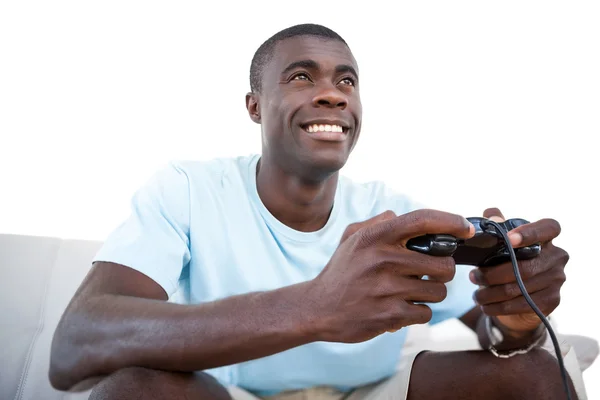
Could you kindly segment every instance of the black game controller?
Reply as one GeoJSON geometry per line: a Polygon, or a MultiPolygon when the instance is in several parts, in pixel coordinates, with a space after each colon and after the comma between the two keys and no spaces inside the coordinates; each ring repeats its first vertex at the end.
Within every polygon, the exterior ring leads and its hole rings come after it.
{"type": "MultiPolygon", "coordinates": [[[[482,267],[493,266],[501,263],[510,261],[510,253],[504,242],[502,235],[498,233],[496,227],[489,223],[489,219],[478,217],[466,218],[475,226],[475,235],[471,238],[466,240],[445,234],[430,234],[410,239],[407,243],[408,249],[435,256],[453,256],[455,263],[482,267]]],[[[539,255],[541,248],[540,244],[535,244],[530,246],[514,249],[517,260],[523,260],[531,259],[539,255]]],[[[510,219],[498,224],[507,232],[519,226],[530,223],[523,219],[510,219]]]]}

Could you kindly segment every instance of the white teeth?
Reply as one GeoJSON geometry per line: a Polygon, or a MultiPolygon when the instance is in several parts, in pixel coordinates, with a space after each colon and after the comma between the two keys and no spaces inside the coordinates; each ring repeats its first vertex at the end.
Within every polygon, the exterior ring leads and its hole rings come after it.
{"type": "Polygon", "coordinates": [[[324,125],[318,124],[314,124],[306,127],[306,129],[309,133],[324,132],[334,132],[343,133],[343,129],[341,126],[337,125],[330,125],[326,124],[324,125]]]}

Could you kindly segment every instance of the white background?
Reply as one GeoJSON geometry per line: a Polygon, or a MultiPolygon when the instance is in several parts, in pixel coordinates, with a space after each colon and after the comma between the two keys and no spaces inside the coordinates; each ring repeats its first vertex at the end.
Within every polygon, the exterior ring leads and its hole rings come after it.
{"type": "MultiPolygon", "coordinates": [[[[334,29],[348,41],[360,66],[364,119],[361,139],[344,173],[359,180],[381,179],[433,207],[475,217],[491,205],[501,208],[507,216],[534,220],[548,216],[559,220],[564,231],[556,242],[571,254],[561,307],[555,313],[562,331],[600,338],[596,317],[598,313],[598,175],[600,168],[597,140],[600,129],[600,15],[597,1],[405,2],[393,6],[378,2],[212,2],[158,2],[154,1],[52,2],[4,1],[0,6],[0,232],[101,240],[128,214],[129,199],[135,189],[170,159],[200,159],[247,154],[260,151],[260,128],[248,118],[244,105],[250,61],[256,48],[272,34],[295,23],[316,22],[334,29]]],[[[585,372],[590,398],[600,398],[600,363],[585,372]]]]}

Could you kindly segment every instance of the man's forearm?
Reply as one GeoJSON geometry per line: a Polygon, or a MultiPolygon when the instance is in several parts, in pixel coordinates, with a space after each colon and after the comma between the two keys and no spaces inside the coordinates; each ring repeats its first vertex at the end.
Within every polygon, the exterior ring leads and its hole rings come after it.
{"type": "Polygon", "coordinates": [[[305,302],[306,282],[272,291],[246,294],[198,305],[180,305],[162,301],[115,295],[97,295],[89,298],[85,303],[69,313],[68,318],[61,322],[60,339],[53,341],[53,364],[63,366],[54,369],[55,377],[52,383],[66,389],[85,379],[109,374],[119,369],[132,366],[175,371],[197,371],[232,364],[270,355],[316,340],[311,321],[312,316],[305,302]]]}

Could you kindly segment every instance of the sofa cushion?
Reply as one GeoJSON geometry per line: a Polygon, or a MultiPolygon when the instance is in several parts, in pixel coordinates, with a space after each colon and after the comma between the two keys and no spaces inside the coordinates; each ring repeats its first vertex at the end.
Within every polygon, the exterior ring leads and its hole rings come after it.
{"type": "Polygon", "coordinates": [[[50,345],[54,331],[64,310],[91,266],[91,260],[100,246],[100,242],[65,240],[54,238],[12,235],[0,235],[1,272],[0,279],[0,302],[2,309],[0,336],[3,345],[0,349],[0,359],[11,368],[3,368],[0,374],[0,399],[43,399],[51,400],[72,397],[68,394],[54,390],[50,385],[48,378],[48,370],[50,354],[50,345]]]}

